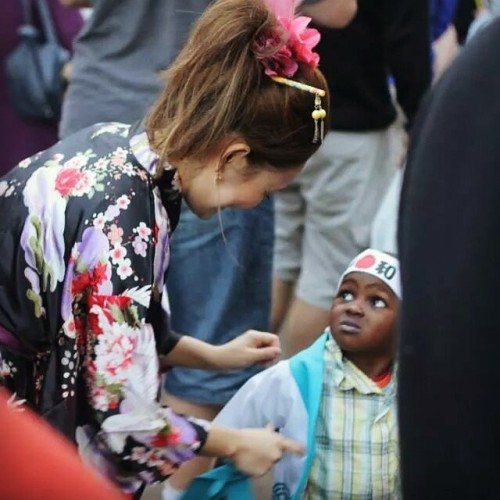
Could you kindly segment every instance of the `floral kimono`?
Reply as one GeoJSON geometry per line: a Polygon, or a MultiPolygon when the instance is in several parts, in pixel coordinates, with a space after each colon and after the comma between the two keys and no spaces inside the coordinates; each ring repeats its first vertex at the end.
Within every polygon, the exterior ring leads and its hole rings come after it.
{"type": "Polygon", "coordinates": [[[22,162],[0,181],[0,377],[6,386],[79,446],[83,453],[126,491],[135,491],[142,482],[150,483],[164,479],[203,445],[207,431],[201,422],[179,416],[158,404],[159,384],[158,354],[168,353],[178,339],[168,332],[167,316],[162,305],[163,282],[169,259],[169,238],[179,215],[181,197],[176,170],[166,169],[160,179],[153,178],[159,158],[151,151],[142,125],[130,126],[111,122],[91,127],[22,162]]]}

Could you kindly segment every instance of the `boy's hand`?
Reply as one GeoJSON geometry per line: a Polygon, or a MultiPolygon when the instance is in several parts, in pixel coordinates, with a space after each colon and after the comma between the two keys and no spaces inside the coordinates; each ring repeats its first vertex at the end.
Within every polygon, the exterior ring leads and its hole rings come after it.
{"type": "Polygon", "coordinates": [[[271,364],[278,360],[281,355],[280,341],[277,335],[271,333],[254,330],[249,330],[231,341],[217,348],[217,364],[220,370],[229,370],[242,369],[257,364],[271,364]]]}

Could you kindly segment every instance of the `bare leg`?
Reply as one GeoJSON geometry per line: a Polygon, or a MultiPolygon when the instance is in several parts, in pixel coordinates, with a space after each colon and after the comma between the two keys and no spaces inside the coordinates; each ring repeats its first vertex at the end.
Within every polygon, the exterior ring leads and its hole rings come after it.
{"type": "MultiPolygon", "coordinates": [[[[166,394],[162,399],[162,402],[168,405],[176,412],[207,420],[213,420],[222,408],[220,405],[207,405],[197,404],[183,400],[174,396],[166,394]]],[[[182,465],[178,471],[169,478],[169,482],[175,489],[180,490],[186,489],[190,482],[198,475],[212,468],[214,461],[212,458],[199,457],[182,465]]]]}
{"type": "Polygon", "coordinates": [[[281,340],[284,357],[287,358],[306,348],[314,342],[329,323],[329,311],[312,305],[296,297],[295,297],[291,305],[279,334],[281,340]]]}
{"type": "Polygon", "coordinates": [[[272,297],[271,320],[271,332],[279,332],[282,327],[290,306],[293,299],[293,294],[295,283],[290,281],[286,281],[279,278],[274,278],[272,285],[272,297]]]}

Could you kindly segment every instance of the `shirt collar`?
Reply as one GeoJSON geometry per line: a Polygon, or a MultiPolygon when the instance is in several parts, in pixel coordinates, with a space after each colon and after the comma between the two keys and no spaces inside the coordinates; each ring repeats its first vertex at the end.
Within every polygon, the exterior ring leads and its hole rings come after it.
{"type": "Polygon", "coordinates": [[[339,390],[346,391],[354,389],[363,394],[385,394],[393,391],[395,386],[396,372],[396,364],[394,367],[391,381],[387,387],[383,389],[379,387],[376,383],[360,370],[351,362],[345,358],[340,348],[336,343],[331,334],[328,328],[329,337],[325,349],[325,364],[333,369],[333,380],[334,384],[339,390]]]}
{"type": "Polygon", "coordinates": [[[154,176],[156,172],[159,160],[159,156],[151,150],[149,140],[143,122],[139,122],[131,128],[129,141],[132,152],[137,160],[146,171],[152,176],[154,176]]]}

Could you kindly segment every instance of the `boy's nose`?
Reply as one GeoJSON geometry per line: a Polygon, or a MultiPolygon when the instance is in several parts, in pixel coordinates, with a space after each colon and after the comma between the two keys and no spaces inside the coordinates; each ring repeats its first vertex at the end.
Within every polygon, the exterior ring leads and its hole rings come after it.
{"type": "Polygon", "coordinates": [[[347,312],[354,315],[361,316],[363,315],[363,310],[361,306],[358,301],[353,301],[348,304],[347,308],[347,312]]]}

